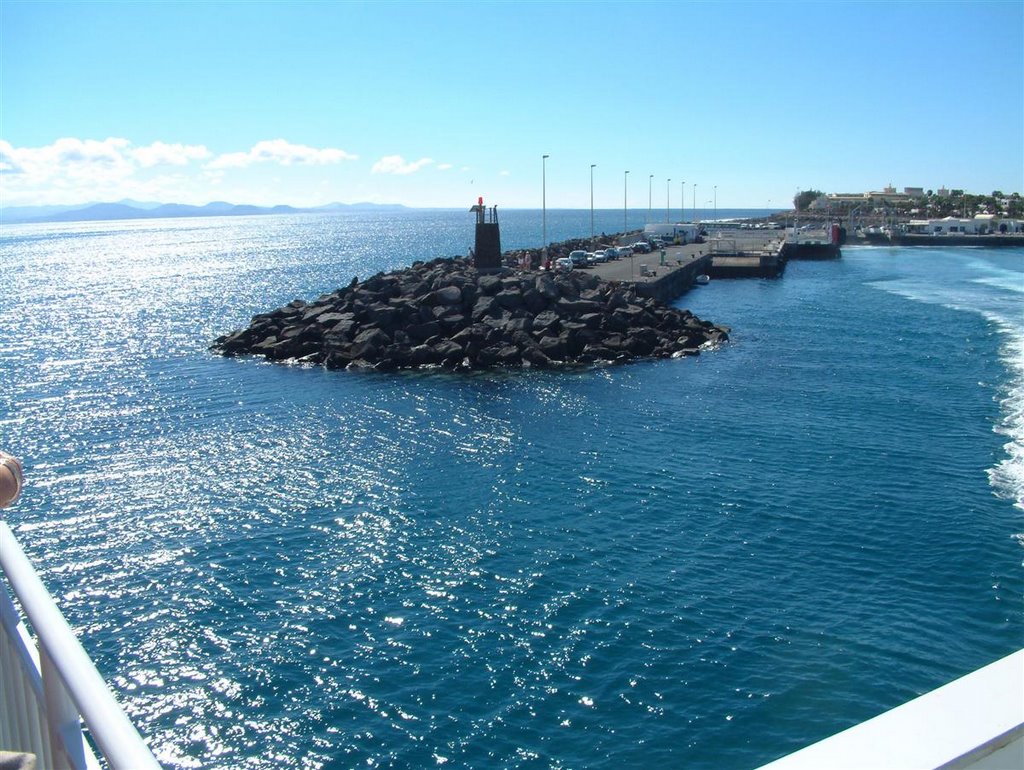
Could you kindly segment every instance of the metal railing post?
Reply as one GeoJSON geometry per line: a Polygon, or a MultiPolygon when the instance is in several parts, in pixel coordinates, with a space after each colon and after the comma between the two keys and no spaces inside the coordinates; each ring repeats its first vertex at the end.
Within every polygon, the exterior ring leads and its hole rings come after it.
{"type": "MultiPolygon", "coordinates": [[[[38,576],[7,523],[0,520],[0,567],[29,621],[38,641],[42,683],[35,695],[50,712],[49,739],[42,746],[57,741],[75,727],[80,713],[97,746],[112,770],[157,770],[160,766],[111,692],[38,576]],[[71,708],[77,709],[77,714],[71,714],[71,708]]],[[[76,729],[76,736],[68,748],[55,752],[55,756],[72,762],[85,753],[80,729],[76,729]]],[[[6,618],[3,627],[9,628],[6,618]]]]}
{"type": "Polygon", "coordinates": [[[40,645],[39,652],[41,677],[50,744],[55,768],[67,768],[73,770],[86,766],[85,748],[81,722],[78,711],[61,681],[59,672],[48,654],[44,646],[40,645]]]}

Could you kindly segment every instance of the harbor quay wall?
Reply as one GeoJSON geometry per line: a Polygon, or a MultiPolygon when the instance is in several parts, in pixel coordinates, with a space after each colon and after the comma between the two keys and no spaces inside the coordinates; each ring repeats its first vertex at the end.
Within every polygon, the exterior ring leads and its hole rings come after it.
{"type": "Polygon", "coordinates": [[[715,255],[706,273],[713,279],[766,278],[776,278],[784,271],[786,264],[786,259],[778,254],[771,255],[749,256],[715,255]]]}
{"type": "Polygon", "coordinates": [[[785,268],[786,258],[784,251],[785,236],[777,231],[767,230],[741,230],[733,228],[716,228],[708,241],[708,247],[712,255],[712,263],[707,272],[711,278],[777,278],[785,268]]]}
{"type": "Polygon", "coordinates": [[[1016,234],[994,234],[982,235],[966,234],[962,235],[946,234],[933,235],[900,233],[892,235],[885,243],[902,246],[946,246],[950,247],[957,246],[1014,247],[1024,246],[1024,235],[1016,234]]]}
{"type": "Polygon", "coordinates": [[[684,294],[692,287],[697,276],[708,272],[712,261],[711,255],[706,254],[674,266],[655,268],[655,276],[652,280],[634,283],[637,296],[649,297],[668,304],[684,294]]]}

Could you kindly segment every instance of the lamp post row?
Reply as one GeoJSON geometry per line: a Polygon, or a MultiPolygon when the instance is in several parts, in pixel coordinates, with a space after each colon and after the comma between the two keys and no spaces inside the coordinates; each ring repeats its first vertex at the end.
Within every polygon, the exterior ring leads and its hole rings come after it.
{"type": "MultiPolygon", "coordinates": [[[[545,255],[547,250],[546,209],[546,161],[550,156],[545,153],[542,157],[542,239],[545,255]]],[[[590,197],[591,219],[591,238],[595,237],[594,206],[594,180],[593,171],[597,164],[590,164],[590,197]]],[[[624,218],[623,231],[628,231],[628,175],[631,171],[624,171],[624,218]]],[[[670,192],[671,178],[666,178],[666,220],[671,221],[670,192]]],[[[685,221],[685,180],[680,180],[681,221],[685,221]]],[[[654,174],[649,174],[649,191],[648,220],[650,220],[652,211],[652,187],[654,174]]],[[[714,185],[714,212],[717,220],[717,185],[714,185]]],[[[693,183],[693,209],[696,216],[696,194],[697,184],[693,183]]]]}

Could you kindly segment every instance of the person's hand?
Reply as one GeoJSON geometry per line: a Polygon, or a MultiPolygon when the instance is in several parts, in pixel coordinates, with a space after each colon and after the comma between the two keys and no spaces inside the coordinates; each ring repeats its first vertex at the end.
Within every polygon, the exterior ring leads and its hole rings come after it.
{"type": "Polygon", "coordinates": [[[24,479],[21,462],[15,457],[0,450],[0,508],[7,507],[15,501],[20,494],[24,479]]]}

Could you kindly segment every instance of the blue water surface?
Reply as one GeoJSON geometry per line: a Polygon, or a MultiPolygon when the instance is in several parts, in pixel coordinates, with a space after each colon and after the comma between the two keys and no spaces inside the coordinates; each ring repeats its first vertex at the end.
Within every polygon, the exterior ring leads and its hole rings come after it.
{"type": "MultiPolygon", "coordinates": [[[[791,263],[779,280],[713,281],[676,303],[733,330],[729,345],[695,358],[573,372],[358,374],[213,356],[206,348],[214,338],[293,298],[312,299],[361,275],[467,250],[469,225],[464,211],[6,226],[0,238],[8,290],[0,295],[0,443],[26,460],[29,482],[23,500],[6,515],[89,651],[161,761],[170,767],[624,767],[751,768],[880,712],[1022,647],[1024,470],[1024,250],[847,248],[840,261],[791,263]]],[[[538,211],[502,213],[505,248],[538,245],[538,211]]],[[[589,233],[589,212],[547,212],[549,233],[554,239],[589,233]]],[[[613,232],[622,212],[604,212],[597,228],[613,232]]]]}

